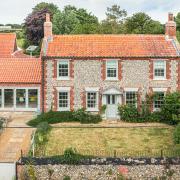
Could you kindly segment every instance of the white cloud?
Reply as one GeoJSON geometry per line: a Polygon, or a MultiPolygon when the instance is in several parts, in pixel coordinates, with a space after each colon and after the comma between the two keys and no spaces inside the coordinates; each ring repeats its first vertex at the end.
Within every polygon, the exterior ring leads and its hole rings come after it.
{"type": "Polygon", "coordinates": [[[113,4],[117,4],[121,6],[122,9],[126,9],[128,13],[128,15],[132,15],[134,13],[138,12],[143,11],[150,15],[153,19],[161,21],[162,23],[166,23],[167,17],[168,12],[173,12],[176,14],[179,10],[180,12],[180,1],[178,0],[150,0],[152,1],[146,0],[72,0],[19,0],[0,0],[0,24],[13,23],[22,23],[25,18],[31,11],[34,6],[38,3],[42,1],[48,2],[52,2],[58,5],[61,10],[65,5],[69,4],[74,5],[77,7],[85,8],[97,16],[101,19],[105,19],[105,14],[106,8],[112,6],[113,4]]]}

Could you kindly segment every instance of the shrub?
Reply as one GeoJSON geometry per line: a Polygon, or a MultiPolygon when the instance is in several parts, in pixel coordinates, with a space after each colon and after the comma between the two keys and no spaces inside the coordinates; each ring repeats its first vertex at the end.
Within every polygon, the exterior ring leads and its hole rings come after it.
{"type": "Polygon", "coordinates": [[[83,156],[77,153],[76,149],[70,148],[66,149],[64,152],[63,159],[63,163],[70,164],[78,164],[81,158],[82,160],[83,156]]]}
{"type": "Polygon", "coordinates": [[[46,123],[51,124],[65,122],[74,122],[89,123],[98,123],[102,120],[100,115],[94,115],[85,111],[84,109],[80,109],[74,112],[70,111],[62,112],[56,112],[50,111],[46,113],[44,113],[40,115],[36,118],[28,122],[27,124],[30,126],[36,127],[39,123],[44,122],[48,122],[46,123]]]}
{"type": "Polygon", "coordinates": [[[76,121],[72,118],[74,118],[73,116],[73,112],[69,111],[65,112],[56,112],[50,111],[46,113],[43,113],[36,118],[32,120],[27,123],[29,126],[33,126],[34,127],[38,125],[38,124],[42,122],[46,122],[50,124],[58,123],[63,122],[69,122],[76,121]]]}
{"type": "Polygon", "coordinates": [[[162,108],[161,107],[162,117],[161,121],[164,122],[171,124],[176,124],[179,122],[175,120],[177,119],[173,117],[178,116],[179,116],[180,112],[180,92],[173,92],[175,93],[170,93],[165,96],[164,100],[164,104],[162,108]]]}
{"type": "Polygon", "coordinates": [[[180,122],[176,127],[173,134],[174,143],[176,144],[180,144],[180,122]]]}
{"type": "Polygon", "coordinates": [[[139,114],[138,110],[135,106],[123,105],[121,106],[118,107],[118,108],[121,119],[127,122],[138,122],[139,120],[139,114]]]}
{"type": "Polygon", "coordinates": [[[35,135],[35,144],[38,146],[40,146],[44,144],[48,141],[48,134],[51,129],[51,126],[46,122],[40,122],[42,123],[38,124],[37,129],[35,135]]]}
{"type": "Polygon", "coordinates": [[[80,109],[76,111],[73,113],[74,118],[76,121],[80,121],[80,123],[85,124],[94,123],[98,123],[102,121],[102,119],[100,115],[98,114],[92,114],[88,112],[85,111],[85,109],[80,109]]]}

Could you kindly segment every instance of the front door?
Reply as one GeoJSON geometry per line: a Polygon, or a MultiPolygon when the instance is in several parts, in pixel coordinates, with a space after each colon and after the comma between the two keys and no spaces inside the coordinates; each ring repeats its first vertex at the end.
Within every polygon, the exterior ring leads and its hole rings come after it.
{"type": "Polygon", "coordinates": [[[118,108],[117,97],[119,95],[106,95],[106,105],[107,103],[106,115],[108,119],[116,119],[117,117],[118,108]]]}

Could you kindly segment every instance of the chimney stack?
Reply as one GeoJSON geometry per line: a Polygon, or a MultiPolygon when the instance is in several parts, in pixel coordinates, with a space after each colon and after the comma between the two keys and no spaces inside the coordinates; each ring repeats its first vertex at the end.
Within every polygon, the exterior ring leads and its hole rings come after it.
{"type": "Polygon", "coordinates": [[[52,37],[52,22],[50,20],[50,14],[48,13],[46,13],[46,21],[44,23],[44,37],[48,39],[51,39],[52,37]]]}
{"type": "Polygon", "coordinates": [[[172,39],[176,37],[176,22],[175,24],[173,13],[169,13],[168,16],[168,21],[165,26],[165,35],[170,39],[172,39]]]}

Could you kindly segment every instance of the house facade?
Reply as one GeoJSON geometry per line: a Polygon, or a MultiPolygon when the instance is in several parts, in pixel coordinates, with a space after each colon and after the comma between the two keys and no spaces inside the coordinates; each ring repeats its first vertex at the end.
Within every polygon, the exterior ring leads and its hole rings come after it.
{"type": "Polygon", "coordinates": [[[157,110],[161,107],[164,95],[169,92],[180,91],[180,47],[176,37],[176,24],[174,20],[173,14],[169,13],[166,25],[165,35],[52,35],[52,24],[50,21],[50,16],[46,14],[46,21],[44,24],[44,38],[40,58],[32,58],[23,54],[21,50],[17,47],[15,34],[0,34],[0,111],[37,111],[46,112],[52,109],[55,111],[63,111],[76,110],[80,108],[84,108],[88,111],[94,113],[99,113],[102,107],[106,105],[105,119],[112,119],[119,118],[117,110],[119,105],[130,104],[140,108],[143,100],[145,100],[147,94],[158,94],[159,98],[152,103],[152,110],[157,110]]]}
{"type": "Polygon", "coordinates": [[[80,108],[84,108],[89,112],[98,113],[103,105],[106,105],[106,119],[119,118],[117,110],[118,105],[129,104],[133,104],[140,108],[142,100],[144,100],[147,94],[157,93],[160,97],[152,104],[152,110],[156,110],[161,107],[163,98],[166,93],[180,90],[180,50],[179,45],[176,39],[176,24],[174,20],[173,14],[169,13],[168,20],[166,24],[165,35],[52,35],[52,24],[47,13],[46,21],[44,25],[44,32],[45,36],[42,50],[43,78],[42,88],[44,89],[43,96],[43,111],[48,111],[52,109],[56,111],[64,111],[75,110],[80,108]]]}

